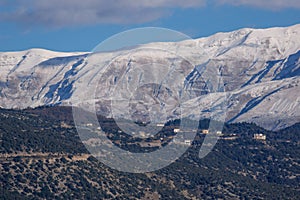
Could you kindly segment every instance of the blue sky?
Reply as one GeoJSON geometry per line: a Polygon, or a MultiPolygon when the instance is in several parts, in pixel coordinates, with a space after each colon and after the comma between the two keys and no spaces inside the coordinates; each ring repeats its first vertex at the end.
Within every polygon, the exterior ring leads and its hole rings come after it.
{"type": "Polygon", "coordinates": [[[255,28],[265,28],[277,26],[288,26],[300,23],[300,0],[294,0],[186,0],[111,0],[113,1],[102,0],[0,0],[0,51],[12,51],[23,50],[31,48],[43,48],[58,51],[90,51],[100,42],[113,35],[129,29],[141,27],[160,27],[172,29],[182,32],[193,38],[208,36],[217,32],[231,31],[237,29],[246,27],[255,28]]]}

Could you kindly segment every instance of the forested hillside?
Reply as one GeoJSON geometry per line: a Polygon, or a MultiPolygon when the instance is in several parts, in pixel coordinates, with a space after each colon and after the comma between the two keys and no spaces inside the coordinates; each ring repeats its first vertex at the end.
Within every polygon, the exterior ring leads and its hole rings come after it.
{"type": "MultiPolygon", "coordinates": [[[[116,199],[215,199],[219,198],[228,199],[297,199],[300,195],[300,150],[299,146],[300,140],[300,123],[293,126],[277,132],[267,131],[253,124],[244,123],[225,125],[223,135],[211,153],[203,159],[198,159],[198,153],[204,137],[199,131],[195,140],[190,148],[181,158],[171,165],[158,171],[142,174],[134,174],[118,172],[107,167],[92,157],[81,142],[73,124],[71,108],[65,107],[49,107],[16,111],[12,110],[0,110],[0,134],[1,138],[0,155],[0,199],[116,199]],[[253,136],[258,132],[266,136],[266,140],[254,140],[253,136]]],[[[142,142],[124,144],[129,141],[125,139],[123,147],[134,150],[141,148],[138,144],[142,142]]],[[[176,126],[177,121],[169,122],[169,126],[176,126]]],[[[114,122],[106,119],[113,128],[114,122]]],[[[121,138],[111,136],[112,140],[121,138]]],[[[164,131],[168,131],[168,127],[164,131]]]]}

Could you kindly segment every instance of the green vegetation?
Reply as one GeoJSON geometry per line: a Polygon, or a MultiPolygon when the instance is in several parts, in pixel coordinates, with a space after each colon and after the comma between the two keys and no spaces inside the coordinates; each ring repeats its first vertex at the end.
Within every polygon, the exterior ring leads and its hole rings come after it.
{"type": "MultiPolygon", "coordinates": [[[[88,154],[79,137],[73,124],[71,109],[66,107],[52,107],[48,108],[29,109],[23,111],[5,110],[0,110],[0,171],[0,199],[123,199],[245,199],[297,199],[300,195],[300,147],[300,123],[289,128],[276,132],[267,131],[253,124],[242,123],[226,125],[223,131],[223,135],[211,153],[205,159],[199,159],[198,155],[204,136],[198,132],[196,139],[191,147],[179,160],[167,167],[155,172],[143,174],[133,174],[118,172],[107,167],[88,154]],[[258,141],[253,139],[254,133],[261,133],[267,136],[267,141],[258,141]],[[228,139],[235,135],[234,139],[228,139]]],[[[123,148],[132,151],[152,151],[159,147],[142,149],[138,142],[146,142],[142,140],[134,140],[124,133],[116,134],[118,130],[113,120],[101,118],[102,123],[110,139],[123,148]]],[[[172,137],[174,128],[178,126],[179,120],[168,123],[161,133],[147,142],[159,139],[161,136],[172,137]]],[[[200,128],[207,128],[208,120],[201,122],[200,128]]],[[[170,140],[165,140],[162,145],[166,145],[170,140]]]]}

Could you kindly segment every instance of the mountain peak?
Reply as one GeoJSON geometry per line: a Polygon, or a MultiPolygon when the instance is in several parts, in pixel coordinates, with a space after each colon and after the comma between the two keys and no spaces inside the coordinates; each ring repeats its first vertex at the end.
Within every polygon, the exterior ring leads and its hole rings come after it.
{"type": "MultiPolygon", "coordinates": [[[[214,69],[221,73],[228,97],[228,120],[233,122],[242,121],[255,122],[267,128],[282,128],[300,120],[299,100],[292,98],[299,92],[300,72],[300,36],[300,24],[289,27],[283,27],[264,29],[252,29],[246,28],[226,33],[218,33],[209,37],[173,43],[156,43],[146,44],[137,48],[135,54],[126,54],[134,49],[125,49],[121,52],[130,57],[123,56],[119,61],[117,70],[106,74],[106,79],[99,86],[104,99],[109,98],[104,94],[109,94],[114,87],[114,80],[117,81],[121,69],[129,66],[133,69],[145,62],[163,63],[166,69],[155,69],[151,72],[168,73],[167,70],[179,62],[160,52],[156,52],[157,49],[174,49],[179,55],[188,60],[191,65],[183,67],[186,78],[178,78],[178,88],[195,89],[202,91],[206,90],[207,85],[200,81],[202,75],[198,68],[207,69],[214,69]],[[270,107],[270,103],[277,106],[270,107]],[[149,49],[145,53],[143,49],[149,49]]],[[[120,57],[120,52],[113,52],[101,54],[94,54],[86,59],[86,52],[57,52],[41,49],[30,49],[25,51],[15,52],[0,52],[0,107],[7,108],[18,108],[35,107],[45,105],[68,104],[74,100],[72,96],[91,97],[95,91],[88,91],[89,86],[98,76],[102,76],[108,69],[108,65],[114,57],[120,57]]],[[[200,112],[193,104],[198,101],[207,101],[205,95],[200,95],[186,102],[190,108],[184,113],[190,118],[200,112]]],[[[101,111],[109,112],[109,104],[103,102],[101,98],[98,103],[102,102],[101,111]]],[[[172,117],[175,110],[169,110],[168,117],[172,117]]],[[[214,97],[216,102],[220,97],[217,93],[214,97]]],[[[214,116],[218,113],[209,113],[214,116]]],[[[163,102],[166,106],[168,102],[163,102]]]]}

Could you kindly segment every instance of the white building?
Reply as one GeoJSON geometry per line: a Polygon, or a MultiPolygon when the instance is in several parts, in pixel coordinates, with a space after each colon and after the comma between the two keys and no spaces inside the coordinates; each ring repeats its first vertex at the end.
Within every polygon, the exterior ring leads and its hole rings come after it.
{"type": "Polygon", "coordinates": [[[262,134],[254,134],[254,139],[257,140],[266,140],[266,135],[262,134]]]}
{"type": "Polygon", "coordinates": [[[222,136],[222,134],[223,136],[222,131],[217,131],[216,134],[220,136],[222,136]]]}
{"type": "Polygon", "coordinates": [[[180,131],[180,129],[174,129],[174,133],[179,133],[180,131]]]}

